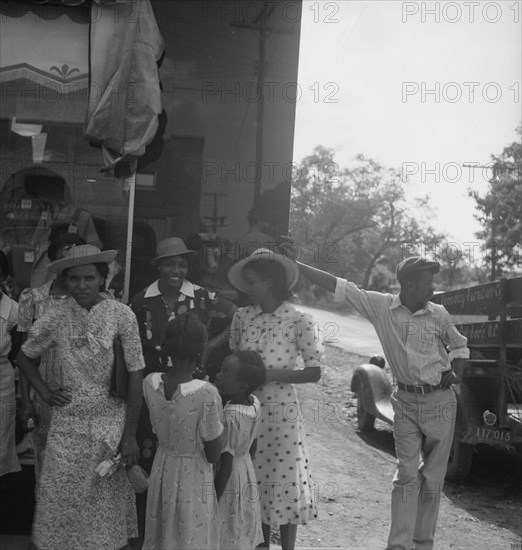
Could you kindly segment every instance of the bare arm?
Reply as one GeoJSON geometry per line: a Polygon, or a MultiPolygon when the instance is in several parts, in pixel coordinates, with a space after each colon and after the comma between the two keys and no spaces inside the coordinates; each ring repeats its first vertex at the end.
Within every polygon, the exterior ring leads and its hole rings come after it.
{"type": "Polygon", "coordinates": [[[142,404],[142,398],[143,394],[142,387],[143,381],[142,370],[128,372],[128,385],[126,409],[126,417],[124,429],[121,442],[121,451],[122,457],[127,464],[138,464],[140,450],[136,440],[136,432],[142,404]]]}
{"type": "MultiPolygon", "coordinates": [[[[27,378],[20,369],[19,375],[20,391],[21,395],[22,407],[21,418],[24,429],[31,429],[28,425],[29,420],[35,417],[35,413],[32,401],[31,402],[30,390],[31,386],[27,378]]],[[[27,334],[28,333],[25,332],[21,333],[22,343],[27,339],[27,334]]]]}
{"type": "Polygon", "coordinates": [[[217,437],[216,439],[209,441],[204,441],[204,447],[206,460],[210,463],[216,463],[220,459],[221,453],[221,438],[217,437]]]}
{"type": "MultiPolygon", "coordinates": [[[[30,385],[25,375],[20,370],[20,387],[21,395],[23,406],[32,406],[30,396],[30,385]]],[[[21,333],[22,337],[22,344],[27,338],[27,332],[21,333]]]]}
{"type": "Polygon", "coordinates": [[[313,383],[318,382],[321,377],[321,367],[306,367],[303,369],[294,370],[286,369],[267,369],[267,375],[266,382],[270,382],[272,381],[296,384],[309,383],[313,383]]]}
{"type": "Polygon", "coordinates": [[[223,325],[224,327],[222,331],[211,339],[210,339],[205,347],[201,361],[201,364],[206,367],[208,358],[209,356],[215,349],[220,347],[224,343],[229,341],[230,335],[230,325],[232,321],[234,314],[237,309],[235,305],[232,305],[226,317],[223,321],[223,325]]]}
{"type": "Polygon", "coordinates": [[[336,287],[336,277],[328,272],[318,269],[296,261],[296,263],[298,266],[301,274],[311,281],[312,283],[317,285],[329,291],[330,292],[334,292],[336,287]]]}
{"type": "Polygon", "coordinates": [[[216,494],[219,501],[221,497],[224,492],[232,471],[233,459],[233,455],[225,451],[221,456],[220,461],[219,470],[216,476],[215,481],[216,494]]]}
{"type": "Polygon", "coordinates": [[[51,389],[43,380],[37,366],[36,361],[28,357],[21,350],[17,357],[17,364],[21,372],[27,379],[29,384],[32,385],[46,403],[52,406],[65,406],[71,402],[71,391],[66,387],[62,387],[55,389],[51,389]]]}

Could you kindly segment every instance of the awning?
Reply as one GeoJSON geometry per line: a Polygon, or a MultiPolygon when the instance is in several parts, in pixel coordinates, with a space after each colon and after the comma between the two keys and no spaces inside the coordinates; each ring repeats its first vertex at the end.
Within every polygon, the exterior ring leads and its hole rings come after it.
{"type": "Polygon", "coordinates": [[[85,137],[102,148],[105,166],[110,167],[125,159],[131,161],[144,154],[146,145],[152,141],[158,128],[158,115],[163,111],[157,63],[163,53],[164,45],[149,0],[114,0],[86,2],[64,0],[60,2],[0,2],[1,15],[0,24],[0,91],[3,98],[0,116],[21,122],[54,123],[84,123],[85,137]]]}

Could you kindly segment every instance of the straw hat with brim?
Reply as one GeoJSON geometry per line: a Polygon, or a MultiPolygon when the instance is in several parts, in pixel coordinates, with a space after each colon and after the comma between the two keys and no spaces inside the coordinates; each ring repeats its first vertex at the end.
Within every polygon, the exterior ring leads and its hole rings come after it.
{"type": "Polygon", "coordinates": [[[228,277],[229,281],[235,288],[244,293],[247,293],[247,285],[243,273],[244,267],[257,261],[271,261],[279,263],[283,266],[286,274],[287,290],[293,288],[297,282],[299,277],[299,270],[296,263],[282,255],[276,253],[268,249],[260,248],[254,251],[250,256],[239,261],[230,268],[228,272],[228,277]]]}
{"type": "Polygon", "coordinates": [[[104,263],[108,264],[115,260],[117,254],[117,250],[110,250],[102,251],[95,246],[87,244],[83,245],[72,246],[66,253],[64,257],[49,264],[48,267],[48,272],[58,274],[69,268],[97,263],[104,263]]]}
{"type": "Polygon", "coordinates": [[[191,256],[198,252],[194,250],[187,249],[185,242],[181,238],[175,237],[171,237],[161,241],[157,244],[156,257],[149,262],[156,266],[160,260],[171,257],[184,255],[191,256]]]}

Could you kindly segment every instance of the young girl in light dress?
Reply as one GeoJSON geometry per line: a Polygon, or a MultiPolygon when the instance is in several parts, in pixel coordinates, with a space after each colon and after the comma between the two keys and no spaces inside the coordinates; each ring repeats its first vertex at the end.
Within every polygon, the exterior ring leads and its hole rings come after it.
{"type": "Polygon", "coordinates": [[[194,316],[181,315],[170,322],[167,326],[163,348],[166,356],[170,357],[173,366],[165,373],[159,372],[148,375],[143,382],[144,397],[149,409],[151,423],[159,441],[149,481],[143,550],[190,549],[215,549],[219,534],[218,507],[214,486],[213,465],[220,457],[220,435],[223,430],[222,419],[222,400],[213,384],[192,377],[207,340],[207,335],[204,325],[194,316]]]}
{"type": "Polygon", "coordinates": [[[216,480],[216,491],[219,504],[221,550],[245,550],[254,548],[263,541],[259,492],[252,459],[255,453],[257,438],[261,424],[261,409],[259,399],[251,393],[264,383],[266,378],[266,369],[261,357],[256,351],[245,350],[236,352],[226,358],[216,379],[216,384],[221,394],[228,399],[223,412],[224,431],[222,437],[221,457],[216,480]]]}

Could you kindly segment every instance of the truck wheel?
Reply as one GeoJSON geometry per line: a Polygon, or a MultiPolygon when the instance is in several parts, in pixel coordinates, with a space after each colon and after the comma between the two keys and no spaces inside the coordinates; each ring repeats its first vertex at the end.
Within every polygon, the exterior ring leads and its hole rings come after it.
{"type": "Polygon", "coordinates": [[[453,440],[447,467],[447,470],[445,478],[449,481],[462,481],[467,478],[471,468],[474,451],[474,446],[462,442],[455,436],[453,440]]]}
{"type": "Polygon", "coordinates": [[[363,406],[362,401],[360,394],[357,394],[357,418],[359,430],[362,432],[367,432],[373,430],[375,421],[375,417],[366,411],[363,406]]]}

